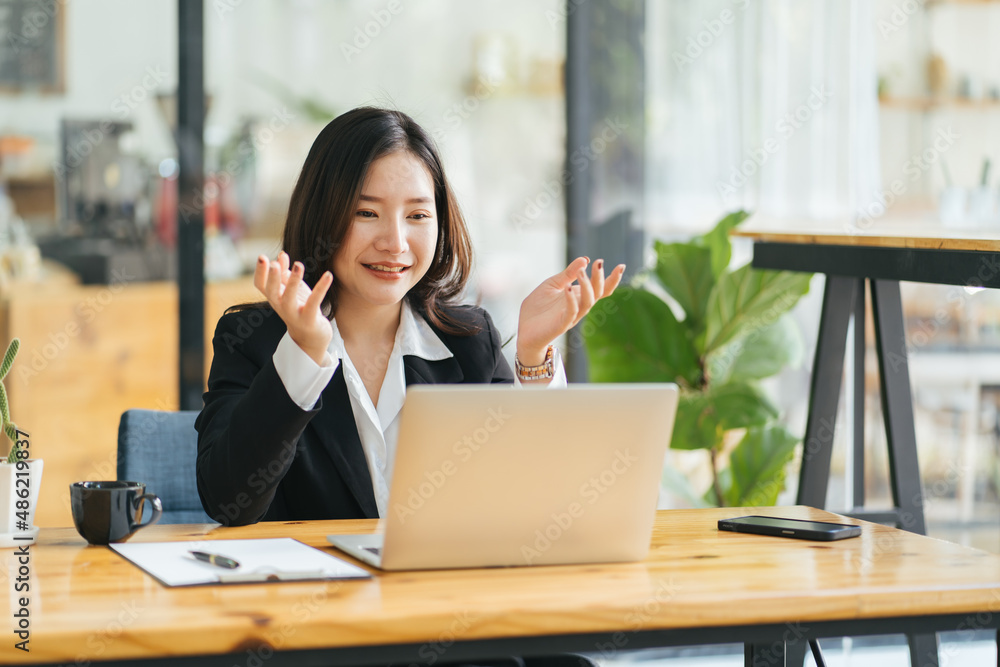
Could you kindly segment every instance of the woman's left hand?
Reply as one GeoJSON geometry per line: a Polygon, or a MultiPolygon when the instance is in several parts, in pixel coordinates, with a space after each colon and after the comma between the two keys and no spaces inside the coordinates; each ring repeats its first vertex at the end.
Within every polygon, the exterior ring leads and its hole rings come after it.
{"type": "Polygon", "coordinates": [[[609,296],[619,284],[625,268],[624,264],[617,265],[606,279],[602,259],[595,260],[589,278],[586,269],[590,258],[581,257],[576,259],[563,271],[547,279],[524,300],[520,309],[517,340],[517,357],[524,366],[542,365],[549,344],[578,323],[589,311],[598,299],[609,296]]]}

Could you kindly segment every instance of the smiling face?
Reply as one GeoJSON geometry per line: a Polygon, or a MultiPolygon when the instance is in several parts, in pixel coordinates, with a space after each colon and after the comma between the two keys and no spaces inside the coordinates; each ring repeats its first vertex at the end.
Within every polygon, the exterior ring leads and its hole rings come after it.
{"type": "Polygon", "coordinates": [[[434,259],[438,230],[433,179],[422,161],[409,152],[394,152],[371,163],[351,225],[333,262],[334,279],[337,286],[338,313],[346,311],[356,312],[384,308],[399,308],[402,300],[413,286],[425,275],[434,259]]]}

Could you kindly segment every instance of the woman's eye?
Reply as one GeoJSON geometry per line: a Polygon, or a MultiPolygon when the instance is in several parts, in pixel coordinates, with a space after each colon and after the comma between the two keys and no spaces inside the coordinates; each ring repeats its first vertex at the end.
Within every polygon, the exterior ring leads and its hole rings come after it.
{"type": "Polygon", "coordinates": [[[376,215],[373,211],[367,210],[360,210],[362,211],[357,211],[356,216],[360,217],[371,218],[376,217],[376,215]]]}
{"type": "Polygon", "coordinates": [[[423,213],[416,213],[411,216],[411,217],[418,220],[422,220],[430,217],[428,216],[430,215],[423,213]]]}

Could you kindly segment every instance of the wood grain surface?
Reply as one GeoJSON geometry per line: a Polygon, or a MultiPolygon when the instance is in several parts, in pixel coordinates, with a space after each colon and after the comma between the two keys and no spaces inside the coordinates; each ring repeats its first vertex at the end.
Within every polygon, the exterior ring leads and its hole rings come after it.
{"type": "Polygon", "coordinates": [[[733,230],[730,234],[734,237],[747,238],[754,241],[796,244],[858,246],[925,249],[961,250],[1000,252],[1000,229],[988,229],[972,230],[946,228],[939,224],[905,222],[894,220],[880,220],[868,225],[853,225],[848,222],[818,225],[812,222],[799,225],[766,221],[754,221],[745,227],[733,230]]]}
{"type": "MultiPolygon", "coordinates": [[[[453,635],[457,640],[593,632],[721,626],[1000,611],[1000,556],[804,507],[660,511],[647,560],[641,563],[377,574],[369,580],[166,588],[106,547],[87,546],[72,528],[43,528],[39,543],[29,549],[30,653],[15,651],[10,633],[0,646],[0,663],[74,662],[80,664],[118,658],[230,653],[265,647],[278,650],[437,641],[453,635]],[[862,524],[860,538],[828,543],[721,532],[715,526],[718,519],[754,513],[862,524]]],[[[236,529],[208,526],[156,526],[136,532],[133,541],[206,540],[289,536],[337,554],[325,541],[326,534],[373,531],[376,521],[264,523],[236,529]]],[[[0,572],[11,591],[11,614],[16,609],[12,581],[19,567],[13,550],[0,551],[0,572]]]]}
{"type": "MultiPolygon", "coordinates": [[[[178,305],[176,284],[158,282],[142,283],[125,281],[111,285],[69,285],[52,282],[0,292],[0,336],[3,346],[13,336],[21,337],[21,350],[5,382],[9,393],[11,418],[31,435],[31,455],[46,461],[35,525],[49,527],[72,525],[68,485],[75,481],[116,479],[117,471],[117,434],[121,413],[130,408],[173,410],[178,408],[178,305]]],[[[205,329],[205,377],[212,361],[212,338],[217,321],[227,306],[255,298],[250,277],[206,286],[205,329]]],[[[6,455],[8,443],[4,440],[1,454],[6,455]]]]}

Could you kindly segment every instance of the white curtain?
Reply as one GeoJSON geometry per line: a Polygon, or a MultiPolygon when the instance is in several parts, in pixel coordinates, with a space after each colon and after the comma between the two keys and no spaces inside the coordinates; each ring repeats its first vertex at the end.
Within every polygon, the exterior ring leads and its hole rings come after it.
{"type": "Polygon", "coordinates": [[[852,222],[858,210],[869,203],[879,190],[877,82],[872,8],[868,0],[652,0],[647,3],[647,79],[648,101],[646,214],[653,236],[703,229],[727,210],[746,207],[766,219],[782,219],[806,226],[810,220],[852,222]]]}

